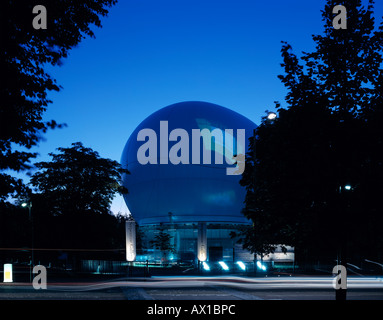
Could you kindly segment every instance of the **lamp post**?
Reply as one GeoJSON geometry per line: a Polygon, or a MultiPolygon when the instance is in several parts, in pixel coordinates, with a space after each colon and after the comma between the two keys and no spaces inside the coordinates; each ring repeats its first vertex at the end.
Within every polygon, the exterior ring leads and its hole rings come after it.
{"type": "MultiPolygon", "coordinates": [[[[256,129],[253,129],[253,156],[254,160],[253,177],[253,188],[255,194],[256,177],[257,151],[256,153],[257,145],[257,140],[256,129]]],[[[267,115],[266,117],[267,123],[274,123],[277,117],[276,113],[271,111],[267,111],[267,115]]],[[[257,258],[257,254],[255,254],[254,257],[254,269],[256,274],[257,272],[256,264],[258,263],[257,258]]],[[[263,265],[263,252],[261,255],[261,265],[263,265]]],[[[253,223],[253,228],[255,228],[254,221],[253,223]]]]}
{"type": "MultiPolygon", "coordinates": [[[[348,229],[347,221],[348,217],[347,214],[350,206],[349,199],[350,195],[349,193],[353,190],[353,186],[349,184],[341,185],[339,187],[340,207],[337,224],[339,226],[343,225],[343,228],[340,229],[338,234],[340,235],[338,246],[337,261],[337,265],[344,266],[346,271],[347,261],[347,251],[348,229]]],[[[340,288],[336,289],[335,294],[335,300],[347,300],[347,275],[342,275],[344,278],[340,280],[344,283],[344,288],[340,288]]]]}
{"type": "Polygon", "coordinates": [[[34,230],[32,212],[32,201],[29,200],[29,201],[24,202],[20,205],[25,208],[26,207],[28,208],[29,218],[29,220],[31,224],[31,257],[30,276],[30,281],[32,281],[32,270],[34,266],[34,230]]]}

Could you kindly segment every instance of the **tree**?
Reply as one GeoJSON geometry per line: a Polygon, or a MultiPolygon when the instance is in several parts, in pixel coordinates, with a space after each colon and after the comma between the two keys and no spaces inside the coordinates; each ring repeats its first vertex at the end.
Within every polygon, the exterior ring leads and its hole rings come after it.
{"type": "Polygon", "coordinates": [[[109,159],[101,158],[97,152],[85,147],[78,141],[69,148],[58,148],[59,154],[51,153],[52,162],[40,162],[34,165],[40,170],[32,175],[30,183],[35,189],[36,193],[32,197],[34,212],[40,215],[41,228],[50,234],[46,236],[45,242],[53,241],[60,248],[112,248],[116,238],[115,229],[116,218],[110,214],[110,205],[115,193],[127,193],[127,189],[121,185],[121,173],[130,173],[121,167],[119,163],[109,159]],[[54,234],[49,232],[54,229],[54,234]]]}
{"type": "MultiPolygon", "coordinates": [[[[325,34],[312,36],[316,45],[314,53],[304,52],[300,60],[293,52],[290,45],[284,41],[281,50],[285,74],[278,76],[288,91],[286,98],[287,107],[283,108],[277,101],[278,118],[271,122],[265,117],[257,129],[255,138],[250,139],[251,150],[246,157],[246,169],[240,183],[248,188],[243,213],[254,222],[254,233],[265,240],[295,246],[297,259],[303,262],[326,258],[332,263],[340,252],[350,258],[361,259],[362,255],[378,257],[383,247],[383,238],[377,226],[383,223],[382,208],[377,195],[382,193],[383,162],[381,153],[383,132],[381,124],[383,120],[382,71],[383,23],[375,30],[373,11],[373,1],[369,1],[367,9],[358,0],[342,1],[347,9],[347,29],[334,29],[332,24],[334,1],[328,0],[322,13],[325,34]]],[[[246,235],[244,242],[250,244],[254,235],[246,235]]]]}
{"type": "MultiPolygon", "coordinates": [[[[0,64],[5,80],[0,89],[1,104],[0,113],[0,171],[9,170],[20,171],[30,168],[30,160],[36,157],[36,153],[30,152],[29,149],[37,144],[48,128],[63,127],[54,120],[43,122],[43,115],[51,101],[47,96],[49,91],[59,91],[61,88],[45,69],[47,65],[61,65],[62,59],[68,56],[70,49],[78,45],[81,40],[88,36],[95,37],[90,25],[101,27],[100,17],[108,14],[108,8],[115,4],[117,0],[104,0],[80,1],[59,0],[47,1],[45,5],[47,11],[48,23],[47,30],[34,30],[31,22],[35,16],[32,11],[37,2],[29,0],[6,0],[1,3],[2,23],[2,46],[0,64]],[[20,151],[22,147],[26,151],[20,151]]],[[[0,172],[0,201],[4,201],[8,196],[22,190],[24,186],[21,180],[17,179],[7,172],[0,172]]]]}
{"type": "Polygon", "coordinates": [[[127,192],[126,188],[121,185],[121,174],[129,172],[122,168],[118,162],[109,159],[101,158],[97,152],[83,146],[81,142],[76,142],[69,148],[58,148],[59,154],[49,153],[52,158],[52,162],[40,162],[35,164],[36,168],[41,170],[32,175],[30,184],[43,194],[47,202],[51,204],[50,210],[53,215],[73,215],[90,212],[93,214],[108,214],[111,202],[116,192],[121,194],[127,192]]]}
{"type": "Polygon", "coordinates": [[[164,261],[167,261],[167,257],[169,253],[174,253],[176,252],[175,247],[171,243],[172,236],[166,232],[164,230],[163,226],[161,226],[158,234],[156,235],[155,235],[154,239],[150,241],[150,244],[156,249],[161,251],[162,252],[164,261]]]}

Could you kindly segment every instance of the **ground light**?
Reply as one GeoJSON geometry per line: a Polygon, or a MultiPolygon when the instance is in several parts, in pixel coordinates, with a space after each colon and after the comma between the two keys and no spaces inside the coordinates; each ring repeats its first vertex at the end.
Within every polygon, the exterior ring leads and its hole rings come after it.
{"type": "Polygon", "coordinates": [[[204,270],[209,271],[210,271],[210,268],[208,264],[204,261],[203,260],[202,265],[204,270]]]}
{"type": "Polygon", "coordinates": [[[246,270],[246,266],[245,265],[242,261],[238,261],[237,264],[244,272],[246,270]]]}
{"type": "Polygon", "coordinates": [[[258,260],[256,264],[258,268],[264,271],[266,271],[266,266],[264,265],[259,261],[258,260]]]}
{"type": "Polygon", "coordinates": [[[225,262],[221,261],[219,263],[223,270],[227,271],[228,269],[229,271],[229,268],[225,262]]]}

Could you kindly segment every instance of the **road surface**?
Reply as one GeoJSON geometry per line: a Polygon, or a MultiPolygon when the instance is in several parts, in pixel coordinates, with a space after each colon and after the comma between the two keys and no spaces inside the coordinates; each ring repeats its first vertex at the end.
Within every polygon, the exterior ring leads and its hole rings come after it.
{"type": "MultiPolygon", "coordinates": [[[[129,300],[335,300],[335,291],[332,286],[332,277],[270,277],[260,278],[221,276],[213,277],[185,277],[175,276],[173,277],[131,278],[121,278],[108,281],[90,281],[48,282],[46,290],[35,290],[30,283],[0,283],[0,300],[129,300]]],[[[347,300],[383,300],[383,277],[349,277],[347,283],[347,300]]]]}

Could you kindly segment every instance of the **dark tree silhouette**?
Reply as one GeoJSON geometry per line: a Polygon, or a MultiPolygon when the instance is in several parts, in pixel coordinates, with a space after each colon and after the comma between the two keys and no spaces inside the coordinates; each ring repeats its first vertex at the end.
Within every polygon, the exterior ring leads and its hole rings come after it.
{"type": "Polygon", "coordinates": [[[1,5],[1,28],[2,32],[1,45],[2,46],[0,64],[4,81],[0,89],[0,201],[4,201],[8,196],[23,189],[22,182],[3,170],[24,170],[30,167],[29,160],[37,155],[27,150],[37,144],[43,133],[50,128],[63,127],[54,120],[45,123],[42,118],[50,101],[47,96],[48,91],[59,91],[61,87],[56,82],[46,71],[46,65],[60,65],[63,58],[67,57],[70,50],[86,37],[95,37],[91,26],[101,27],[100,17],[108,14],[108,8],[115,4],[117,0],[94,0],[90,1],[80,0],[74,2],[67,0],[55,0],[39,2],[28,0],[4,0],[1,5]],[[35,30],[32,26],[33,15],[32,10],[36,4],[41,4],[46,6],[48,24],[45,30],[35,30]],[[20,147],[24,148],[28,151],[20,151],[20,147]]]}
{"type": "Polygon", "coordinates": [[[376,29],[373,13],[373,1],[369,1],[366,9],[359,0],[335,1],[328,0],[322,13],[325,34],[312,36],[316,46],[314,53],[304,53],[300,59],[292,51],[292,47],[283,41],[282,52],[284,75],[278,76],[288,91],[286,98],[287,107],[283,108],[277,101],[278,118],[272,122],[265,117],[256,131],[256,138],[249,139],[251,149],[246,158],[246,169],[240,183],[248,188],[243,213],[254,222],[254,234],[245,234],[244,245],[251,246],[255,238],[267,243],[281,243],[295,246],[298,262],[302,263],[326,258],[332,264],[340,253],[343,257],[342,263],[346,262],[346,252],[349,259],[360,259],[370,257],[382,259],[383,237],[379,229],[383,221],[383,209],[378,197],[383,191],[382,179],[383,175],[382,139],[383,135],[383,71],[382,66],[383,22],[376,29]],[[337,4],[344,4],[347,9],[347,29],[334,29],[332,23],[334,16],[332,9],[337,4]]]}
{"type": "Polygon", "coordinates": [[[110,205],[115,193],[126,193],[127,191],[121,184],[121,173],[128,173],[127,169],[122,169],[119,163],[109,159],[101,158],[97,152],[85,147],[79,142],[72,144],[71,148],[58,148],[59,154],[49,153],[52,158],[52,162],[39,162],[34,165],[40,170],[31,176],[30,184],[39,191],[50,205],[49,209],[53,215],[73,215],[75,216],[80,213],[104,214],[108,214],[110,209],[110,205]]]}
{"type": "Polygon", "coordinates": [[[99,248],[119,248],[124,244],[117,232],[118,219],[110,213],[110,204],[116,192],[122,194],[127,192],[126,188],[121,185],[121,174],[129,172],[118,163],[109,159],[101,158],[98,153],[89,148],[85,148],[80,142],[72,144],[71,148],[58,148],[59,154],[51,153],[52,162],[41,162],[36,164],[38,171],[31,178],[30,184],[36,189],[32,197],[34,216],[36,229],[40,228],[40,238],[41,246],[50,247],[54,244],[58,248],[79,248],[84,249],[99,248]]]}

